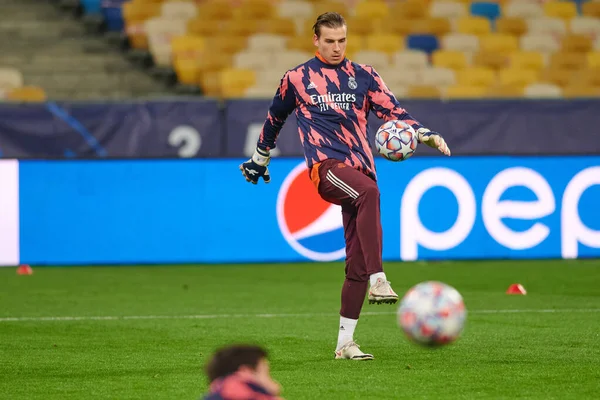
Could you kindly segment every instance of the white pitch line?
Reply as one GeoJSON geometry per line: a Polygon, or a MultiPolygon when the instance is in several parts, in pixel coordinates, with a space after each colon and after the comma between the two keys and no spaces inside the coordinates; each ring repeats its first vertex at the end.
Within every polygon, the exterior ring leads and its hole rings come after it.
{"type": "MultiPolygon", "coordinates": [[[[44,317],[4,317],[0,318],[0,322],[36,322],[69,321],[102,321],[125,320],[157,320],[180,319],[217,319],[240,318],[303,318],[326,317],[335,317],[340,315],[331,313],[297,313],[267,314],[263,313],[261,314],[223,314],[177,315],[151,315],[107,316],[66,316],[44,317]]],[[[468,314],[500,314],[523,313],[593,313],[600,312],[600,308],[596,309],[511,309],[467,310],[468,314]]],[[[361,312],[362,316],[393,315],[397,311],[388,311],[386,312],[361,312]]]]}

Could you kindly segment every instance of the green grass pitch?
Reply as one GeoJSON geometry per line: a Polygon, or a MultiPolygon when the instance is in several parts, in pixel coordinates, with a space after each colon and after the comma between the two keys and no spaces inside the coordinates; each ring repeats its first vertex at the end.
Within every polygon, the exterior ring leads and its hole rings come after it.
{"type": "Polygon", "coordinates": [[[0,399],[199,399],[207,387],[202,368],[208,356],[216,347],[235,342],[253,342],[269,348],[273,375],[282,385],[285,399],[600,399],[600,260],[581,261],[522,261],[415,263],[386,263],[386,273],[399,294],[418,282],[434,279],[453,285],[463,294],[469,314],[463,336],[453,345],[433,350],[420,348],[408,342],[395,323],[395,305],[365,305],[354,337],[364,350],[373,353],[376,360],[364,363],[333,359],[338,325],[338,314],[343,271],[342,263],[313,264],[113,267],[35,267],[33,276],[17,276],[14,268],[0,268],[0,399]],[[508,285],[519,282],[529,291],[526,296],[505,295],[508,285]]]}

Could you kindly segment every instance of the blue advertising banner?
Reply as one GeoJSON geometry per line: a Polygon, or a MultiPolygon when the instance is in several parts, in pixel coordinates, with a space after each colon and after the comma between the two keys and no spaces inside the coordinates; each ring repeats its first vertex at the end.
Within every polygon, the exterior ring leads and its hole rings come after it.
{"type": "MultiPolygon", "coordinates": [[[[19,164],[20,262],[43,264],[284,262],[307,260],[325,261],[344,259],[344,243],[340,209],[321,200],[316,193],[301,159],[275,158],[270,165],[272,180],[271,184],[250,185],[242,177],[237,167],[242,160],[23,161],[19,164]],[[257,239],[269,245],[260,247],[247,240],[249,230],[257,231],[257,239]],[[259,219],[261,228],[254,228],[259,219]]],[[[571,258],[600,257],[600,157],[476,157],[420,158],[416,156],[402,163],[392,163],[381,158],[377,160],[381,198],[385,260],[477,259],[490,258],[571,258]]]]}
{"type": "Polygon", "coordinates": [[[0,158],[97,158],[114,157],[118,158],[133,157],[182,157],[221,156],[224,141],[221,124],[222,120],[217,101],[168,101],[124,103],[53,103],[20,105],[14,104],[3,104],[0,108],[0,158]]]}
{"type": "MultiPolygon", "coordinates": [[[[164,158],[247,157],[252,154],[271,101],[267,99],[228,100],[223,106],[213,100],[187,100],[122,103],[55,103],[18,105],[0,104],[0,158],[164,158]]],[[[600,144],[593,127],[600,126],[600,100],[523,100],[436,101],[432,100],[413,100],[401,101],[401,105],[414,117],[426,126],[443,134],[455,155],[563,155],[600,154],[600,144]]],[[[302,147],[298,136],[295,118],[293,113],[286,122],[279,136],[274,154],[292,157],[302,157],[302,147]]],[[[371,139],[382,121],[372,113],[368,117],[371,139]]],[[[435,150],[424,148],[420,150],[420,156],[439,155],[435,150]]]]}

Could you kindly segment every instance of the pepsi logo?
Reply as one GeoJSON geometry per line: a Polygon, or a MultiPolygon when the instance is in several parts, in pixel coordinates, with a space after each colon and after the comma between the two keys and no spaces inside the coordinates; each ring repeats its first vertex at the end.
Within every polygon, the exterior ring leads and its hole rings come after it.
{"type": "Polygon", "coordinates": [[[329,261],[338,260],[345,257],[345,245],[341,207],[327,202],[321,198],[310,179],[306,165],[303,161],[291,171],[282,183],[277,200],[277,218],[279,227],[285,239],[296,252],[309,259],[316,261],[329,261]]]}

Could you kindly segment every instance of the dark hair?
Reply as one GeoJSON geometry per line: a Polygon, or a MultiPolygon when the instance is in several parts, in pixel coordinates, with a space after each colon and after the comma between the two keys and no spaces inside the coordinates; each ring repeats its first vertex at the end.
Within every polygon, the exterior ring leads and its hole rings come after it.
{"type": "Polygon", "coordinates": [[[222,378],[235,372],[242,366],[246,366],[255,369],[261,359],[267,359],[267,351],[259,346],[249,345],[232,345],[218,349],[206,365],[205,370],[210,383],[218,378],[222,378]]]}
{"type": "Polygon", "coordinates": [[[336,28],[341,27],[346,25],[346,21],[342,15],[336,12],[327,12],[318,16],[316,21],[313,27],[313,32],[320,38],[320,28],[323,26],[330,28],[336,28]]]}

